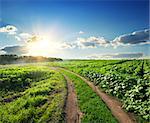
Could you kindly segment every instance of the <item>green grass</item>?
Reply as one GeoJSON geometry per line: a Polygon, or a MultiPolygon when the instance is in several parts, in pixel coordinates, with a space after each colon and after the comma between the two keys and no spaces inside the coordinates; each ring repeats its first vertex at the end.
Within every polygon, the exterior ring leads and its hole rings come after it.
{"type": "MultiPolygon", "coordinates": [[[[38,81],[35,81],[34,76],[33,80],[31,77],[31,83],[27,86],[22,88],[23,92],[19,89],[15,90],[15,82],[11,83],[14,91],[10,93],[9,89],[8,87],[6,90],[4,85],[2,89],[1,87],[1,92],[5,92],[8,90],[7,94],[3,93],[2,95],[1,93],[0,113],[0,123],[28,123],[35,122],[33,123],[39,122],[37,123],[51,122],[53,123],[64,122],[64,118],[62,114],[64,112],[63,109],[65,101],[66,93],[66,84],[64,79],[62,75],[59,73],[48,68],[44,67],[42,67],[41,71],[48,72],[41,76],[40,75],[36,77],[38,81]],[[13,94],[18,95],[16,94],[21,94],[21,96],[12,100],[13,101],[8,102],[4,102],[3,99],[10,98],[13,94]],[[50,76],[48,78],[47,74],[48,75],[50,76]],[[39,78],[42,77],[42,79],[39,78]]],[[[23,71],[24,68],[27,72],[29,68],[23,67],[20,70],[14,68],[17,74],[17,70],[19,71],[23,71]]],[[[32,70],[37,71],[39,67],[34,67],[34,69],[31,65],[32,70]]],[[[29,74],[29,77],[33,76],[33,74],[29,74]]],[[[7,84],[5,82],[5,84],[7,88],[7,84]]],[[[22,72],[22,74],[26,73],[25,72],[22,72]]],[[[36,73],[34,73],[35,77],[36,73]]],[[[10,72],[9,75],[11,75],[10,72]]],[[[2,74],[5,75],[7,74],[2,74]]]]}
{"type": "Polygon", "coordinates": [[[150,117],[149,113],[150,107],[149,109],[150,100],[149,102],[150,90],[150,60],[148,59],[144,59],[146,60],[81,60],[67,61],[50,64],[48,65],[58,66],[63,67],[69,70],[79,74],[84,77],[88,79],[96,85],[103,89],[105,92],[111,95],[116,97],[123,103],[123,107],[126,111],[131,112],[135,114],[137,118],[137,121],[141,122],[146,122],[150,121],[150,117]]]}
{"type": "MultiPolygon", "coordinates": [[[[60,73],[53,70],[50,70],[49,66],[59,66],[64,67],[81,75],[85,77],[94,83],[102,88],[108,93],[119,98],[123,101],[126,109],[136,114],[139,123],[146,123],[149,119],[149,88],[149,78],[150,73],[149,60],[127,60],[129,61],[121,60],[80,60],[78,61],[68,61],[62,62],[44,63],[20,65],[8,65],[0,66],[0,123],[31,123],[29,122],[37,123],[35,122],[42,123],[49,122],[51,123],[64,122],[64,105],[66,94],[66,82],[64,78],[60,73]],[[99,78],[95,75],[104,75],[99,78]]],[[[73,81],[77,95],[80,109],[83,114],[82,121],[84,123],[117,123],[116,119],[112,115],[110,111],[101,99],[92,90],[86,83],[76,76],[65,71],[61,71],[65,74],[73,81]]]]}
{"type": "Polygon", "coordinates": [[[84,123],[115,123],[117,122],[115,118],[112,115],[110,111],[104,103],[88,85],[82,80],[76,76],[66,71],[62,70],[60,71],[62,72],[69,77],[73,82],[75,86],[75,92],[76,90],[79,106],[80,109],[83,114],[82,121],[84,123]]]}

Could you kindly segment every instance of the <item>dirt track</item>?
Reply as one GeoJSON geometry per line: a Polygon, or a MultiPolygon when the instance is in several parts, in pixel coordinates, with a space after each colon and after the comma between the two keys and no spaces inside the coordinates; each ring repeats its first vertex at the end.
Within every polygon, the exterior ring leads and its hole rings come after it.
{"type": "MultiPolygon", "coordinates": [[[[93,90],[93,91],[97,93],[97,95],[101,97],[102,99],[106,104],[111,111],[114,116],[119,122],[120,123],[136,123],[136,121],[134,117],[129,116],[129,114],[124,111],[121,106],[123,105],[116,99],[103,92],[100,88],[96,87],[93,83],[87,80],[79,75],[75,73],[70,71],[63,68],[58,68],[61,69],[62,69],[71,73],[77,76],[87,83],[93,90]]],[[[71,108],[68,112],[68,113],[71,112],[71,108]]],[[[70,117],[68,120],[72,121],[71,120],[70,117]]],[[[70,88],[70,92],[71,90],[71,88],[69,87],[67,88],[70,88]]],[[[74,123],[72,122],[67,122],[70,123],[74,123]]],[[[78,116],[73,116],[76,117],[78,116]]],[[[70,84],[69,86],[71,86],[70,84]]],[[[75,110],[77,110],[76,108],[75,110]]]]}
{"type": "Polygon", "coordinates": [[[67,97],[65,111],[66,117],[65,115],[66,119],[66,122],[69,123],[80,123],[80,118],[81,114],[78,107],[77,102],[77,98],[74,88],[72,81],[66,76],[64,75],[65,78],[67,82],[67,91],[68,89],[67,93],[67,97]]]}

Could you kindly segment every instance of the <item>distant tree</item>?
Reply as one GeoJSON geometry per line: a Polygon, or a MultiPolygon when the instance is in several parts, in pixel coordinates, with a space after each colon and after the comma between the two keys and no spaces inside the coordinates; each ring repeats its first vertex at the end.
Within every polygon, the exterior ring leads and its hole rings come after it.
{"type": "Polygon", "coordinates": [[[20,63],[24,63],[39,62],[47,62],[60,61],[64,61],[60,58],[52,58],[48,57],[47,59],[47,57],[39,56],[18,56],[14,54],[8,54],[10,55],[6,54],[4,55],[0,55],[0,64],[11,64],[20,63]]]}

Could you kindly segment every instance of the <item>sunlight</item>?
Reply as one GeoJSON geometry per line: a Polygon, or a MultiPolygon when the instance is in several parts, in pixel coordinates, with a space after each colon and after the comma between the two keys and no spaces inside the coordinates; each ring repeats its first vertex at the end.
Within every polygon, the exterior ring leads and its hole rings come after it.
{"type": "Polygon", "coordinates": [[[50,41],[51,40],[43,36],[42,38],[38,38],[38,40],[31,42],[28,43],[28,47],[29,51],[28,55],[37,56],[46,56],[47,57],[57,52],[57,46],[58,44],[56,42],[50,41]]]}

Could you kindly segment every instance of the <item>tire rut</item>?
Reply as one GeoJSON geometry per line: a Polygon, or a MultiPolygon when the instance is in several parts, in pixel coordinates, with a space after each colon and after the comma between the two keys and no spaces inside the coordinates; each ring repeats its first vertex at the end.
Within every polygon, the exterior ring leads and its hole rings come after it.
{"type": "Polygon", "coordinates": [[[65,75],[58,70],[60,69],[56,67],[49,67],[52,69],[56,71],[58,71],[63,75],[67,83],[67,96],[65,106],[65,113],[64,111],[65,115],[65,122],[68,123],[81,123],[81,118],[83,114],[81,113],[83,112],[80,112],[77,101],[77,96],[75,91],[73,82],[65,75]]]}
{"type": "Polygon", "coordinates": [[[79,110],[77,102],[77,97],[75,92],[73,83],[72,82],[67,76],[63,75],[67,82],[67,91],[68,89],[67,95],[66,108],[65,106],[66,122],[69,123],[80,123],[81,115],[82,114],[79,110]]]}
{"type": "Polygon", "coordinates": [[[130,116],[129,115],[129,114],[122,109],[122,105],[121,102],[114,98],[115,97],[110,96],[101,90],[101,89],[94,85],[94,84],[83,77],[71,71],[64,68],[57,67],[59,68],[57,69],[61,69],[71,73],[75,75],[84,81],[92,88],[94,92],[96,92],[98,96],[102,99],[111,111],[114,116],[119,122],[120,123],[136,123],[136,120],[133,115],[132,117],[130,116]]]}

